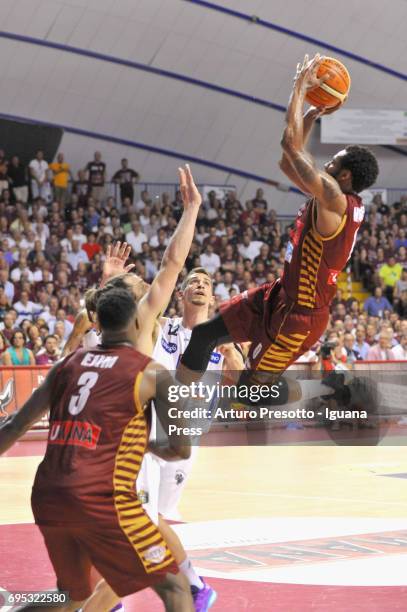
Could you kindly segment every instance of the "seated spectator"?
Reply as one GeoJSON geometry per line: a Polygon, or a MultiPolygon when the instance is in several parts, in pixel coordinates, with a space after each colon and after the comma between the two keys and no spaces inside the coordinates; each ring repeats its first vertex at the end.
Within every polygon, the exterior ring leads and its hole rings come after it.
{"type": "Polygon", "coordinates": [[[380,331],[378,343],[371,347],[368,352],[367,357],[367,361],[382,361],[395,360],[394,352],[391,347],[391,338],[387,329],[380,331]]]}
{"type": "Polygon", "coordinates": [[[72,251],[67,254],[66,259],[73,271],[76,271],[80,262],[85,263],[89,263],[89,258],[86,252],[81,247],[79,241],[74,239],[72,242],[72,251]]]}
{"type": "Polygon", "coordinates": [[[214,274],[217,269],[220,268],[221,262],[219,255],[215,253],[212,245],[208,243],[200,257],[200,265],[207,270],[210,275],[214,274]]]}
{"type": "Polygon", "coordinates": [[[395,256],[391,255],[388,260],[388,262],[380,266],[379,273],[379,277],[384,281],[385,291],[386,295],[390,302],[394,301],[393,300],[393,292],[395,287],[397,283],[401,278],[403,268],[401,264],[396,262],[395,256]]]}
{"type": "Polygon", "coordinates": [[[238,250],[241,255],[245,258],[249,259],[252,261],[260,254],[260,250],[264,243],[260,241],[256,240],[252,240],[250,235],[247,231],[243,236],[243,243],[238,246],[238,250]]]}
{"type": "Polygon", "coordinates": [[[87,242],[82,245],[82,249],[86,252],[87,255],[89,260],[92,260],[96,254],[101,252],[102,248],[100,244],[96,242],[97,236],[95,233],[91,232],[88,236],[87,242]]]}
{"type": "Polygon", "coordinates": [[[0,330],[0,365],[4,365],[3,361],[3,357],[4,353],[8,347],[8,342],[6,338],[2,332],[0,330]]]}
{"type": "Polygon", "coordinates": [[[356,361],[361,361],[362,357],[358,350],[355,347],[355,340],[353,334],[349,332],[345,332],[343,339],[343,344],[347,354],[347,363],[352,364],[356,361]]]}
{"type": "Polygon", "coordinates": [[[370,348],[369,344],[366,341],[366,331],[364,325],[357,325],[356,330],[355,338],[353,346],[353,350],[360,355],[361,360],[367,360],[367,355],[370,348]]]}
{"type": "Polygon", "coordinates": [[[46,335],[44,342],[44,347],[38,351],[35,360],[37,365],[52,365],[61,357],[61,352],[58,347],[59,340],[56,336],[52,335],[46,335]]]}
{"type": "Polygon", "coordinates": [[[0,324],[0,328],[2,333],[6,339],[7,342],[9,343],[14,333],[15,329],[15,321],[16,319],[12,311],[7,311],[4,315],[2,323],[0,324]]]}
{"type": "Polygon", "coordinates": [[[25,347],[25,342],[26,344],[24,333],[18,329],[14,331],[14,332],[10,340],[10,347],[6,349],[3,355],[3,363],[7,366],[22,366],[35,365],[35,360],[33,352],[25,347]]]}
{"type": "Polygon", "coordinates": [[[66,312],[63,308],[58,308],[55,320],[50,319],[48,323],[50,330],[51,334],[57,334],[57,326],[58,326],[60,331],[59,336],[62,332],[64,340],[66,340],[72,331],[73,327],[73,323],[67,319],[66,312]],[[59,325],[57,325],[63,323],[63,326],[59,325]]]}
{"type": "Polygon", "coordinates": [[[42,348],[43,344],[40,333],[40,328],[36,325],[31,324],[28,329],[26,334],[28,337],[28,341],[26,347],[32,351],[35,356],[40,349],[42,348]]]}
{"type": "Polygon", "coordinates": [[[22,323],[23,319],[29,319],[31,322],[40,310],[38,304],[36,304],[29,299],[29,292],[25,290],[21,291],[20,300],[14,303],[13,306],[16,311],[18,315],[16,323],[17,327],[22,323]]]}
{"type": "Polygon", "coordinates": [[[407,267],[402,268],[401,277],[397,282],[394,288],[394,297],[399,299],[403,291],[407,291],[407,267]]]}
{"type": "Polygon", "coordinates": [[[382,317],[385,311],[392,311],[392,307],[388,299],[383,296],[383,291],[381,287],[376,287],[374,292],[374,296],[368,297],[364,304],[364,308],[369,316],[382,317]]]}
{"type": "Polygon", "coordinates": [[[392,350],[395,359],[398,360],[407,360],[407,333],[405,333],[401,335],[400,339],[400,343],[393,347],[392,350]]]}
{"type": "Polygon", "coordinates": [[[232,297],[230,292],[234,290],[235,294],[239,293],[239,289],[238,285],[233,282],[233,273],[227,270],[224,274],[224,280],[215,287],[214,293],[217,297],[218,295],[222,301],[228,300],[232,297]]]}
{"type": "MultiPolygon", "coordinates": [[[[148,242],[146,234],[141,231],[141,224],[137,221],[132,221],[132,230],[126,234],[126,241],[132,248],[135,254],[140,253],[142,249],[143,242],[148,242]]],[[[156,246],[150,241],[151,246],[156,246]]]]}

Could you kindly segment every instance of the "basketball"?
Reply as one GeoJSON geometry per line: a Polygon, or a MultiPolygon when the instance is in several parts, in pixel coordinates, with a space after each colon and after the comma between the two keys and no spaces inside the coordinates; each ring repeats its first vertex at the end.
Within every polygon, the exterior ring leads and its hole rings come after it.
{"type": "Polygon", "coordinates": [[[351,80],[349,73],[345,66],[337,59],[326,57],[322,62],[318,70],[317,76],[320,78],[329,72],[330,77],[321,85],[307,92],[306,98],[307,102],[314,106],[322,106],[330,108],[336,106],[338,102],[343,103],[346,99],[350,90],[351,80]]]}

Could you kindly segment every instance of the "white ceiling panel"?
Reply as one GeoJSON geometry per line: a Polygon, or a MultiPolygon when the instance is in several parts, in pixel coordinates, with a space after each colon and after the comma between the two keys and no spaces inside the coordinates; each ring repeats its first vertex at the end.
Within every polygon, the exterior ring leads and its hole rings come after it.
{"type": "MultiPolygon", "coordinates": [[[[0,38],[0,76],[2,84],[0,111],[60,123],[181,152],[185,158],[192,155],[249,172],[284,180],[277,165],[284,115],[277,111],[179,81],[110,63],[0,38]]],[[[287,103],[297,62],[306,52],[325,51],[320,46],[181,0],[5,0],[1,0],[0,27],[11,32],[88,49],[175,72],[272,101],[283,106],[287,103]]],[[[406,0],[392,0],[391,7],[378,0],[353,0],[345,6],[331,0],[296,0],[295,4],[283,0],[215,0],[218,4],[266,19],[309,36],[317,38],[400,71],[407,73],[406,0]]],[[[353,84],[348,106],[372,108],[404,108],[407,97],[406,82],[338,54],[350,70],[353,84]]],[[[178,161],[124,147],[128,157],[133,157],[149,178],[173,179],[172,167],[176,168],[178,161]]],[[[391,182],[400,186],[405,182],[406,159],[377,147],[383,161],[381,183],[391,182]]],[[[100,143],[95,147],[106,151],[110,173],[124,152],[119,146],[100,143]]],[[[322,146],[316,137],[310,144],[318,160],[326,159],[337,147],[322,146]]],[[[63,143],[71,157],[85,155],[80,146],[76,153],[74,137],[66,136],[63,143]]],[[[200,166],[197,170],[200,176],[226,180],[225,174],[200,166]]],[[[289,196],[273,191],[276,203],[290,201],[289,196]]],[[[239,180],[242,190],[254,189],[254,183],[239,180]]],[[[90,140],[86,157],[91,157],[97,141],[90,140]]]]}
{"type": "Polygon", "coordinates": [[[83,7],[69,5],[60,7],[58,15],[49,29],[45,38],[51,41],[57,41],[63,44],[68,44],[71,37],[74,31],[79,24],[84,12],[83,7]]]}

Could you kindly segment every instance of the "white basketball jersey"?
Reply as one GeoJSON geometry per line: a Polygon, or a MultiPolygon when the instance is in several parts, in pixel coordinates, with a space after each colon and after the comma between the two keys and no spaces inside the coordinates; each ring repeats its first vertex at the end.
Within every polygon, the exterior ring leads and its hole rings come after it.
{"type": "MultiPolygon", "coordinates": [[[[153,359],[171,371],[176,370],[179,361],[190,341],[192,330],[188,329],[183,326],[181,317],[176,317],[166,320],[164,326],[161,326],[159,335],[152,355],[153,359]]],[[[223,355],[215,350],[211,355],[207,370],[222,370],[223,364],[223,355]]]]}
{"type": "Polygon", "coordinates": [[[86,350],[90,350],[94,348],[99,345],[101,340],[101,336],[99,332],[97,332],[94,328],[90,328],[90,329],[86,331],[82,339],[82,347],[86,350]]]}

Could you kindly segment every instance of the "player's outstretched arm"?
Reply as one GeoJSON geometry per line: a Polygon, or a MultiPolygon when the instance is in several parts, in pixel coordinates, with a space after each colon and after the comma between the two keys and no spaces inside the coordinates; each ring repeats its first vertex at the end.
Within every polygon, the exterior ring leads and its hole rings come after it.
{"type": "Polygon", "coordinates": [[[129,272],[135,267],[135,264],[128,264],[126,267],[126,263],[131,253],[131,246],[125,242],[121,243],[120,241],[112,245],[108,245],[106,252],[106,257],[103,265],[102,278],[100,283],[100,287],[103,287],[108,281],[111,278],[118,275],[129,272]]]}
{"type": "Polygon", "coordinates": [[[62,353],[62,357],[63,357],[74,351],[78,349],[86,332],[93,326],[89,318],[86,310],[81,310],[78,314],[75,319],[74,325],[72,330],[63,349],[62,353]]]}
{"type": "Polygon", "coordinates": [[[51,369],[42,385],[38,388],[24,404],[21,409],[10,418],[0,429],[0,455],[6,451],[35,423],[50,409],[51,393],[57,372],[62,363],[58,361],[51,369]]]}
{"type": "Polygon", "coordinates": [[[294,87],[290,99],[287,111],[286,124],[281,143],[283,150],[299,177],[307,193],[316,197],[320,206],[338,216],[338,225],[346,209],[346,199],[335,179],[325,172],[318,169],[313,158],[305,148],[304,141],[304,132],[303,109],[307,90],[318,86],[329,76],[325,74],[322,80],[316,76],[322,59],[318,54],[310,62],[306,55],[302,66],[297,72],[294,87]]]}
{"type": "Polygon", "coordinates": [[[180,187],[184,208],[183,214],[163,256],[160,268],[147,293],[139,303],[137,319],[143,324],[143,328],[151,335],[151,330],[147,330],[155,320],[166,308],[173,292],[179,275],[184,265],[192,243],[198,211],[203,200],[195,184],[189,165],[184,168],[179,168],[180,187]]]}
{"type": "Polygon", "coordinates": [[[144,371],[139,389],[139,397],[141,405],[144,405],[152,399],[155,399],[155,410],[163,431],[167,433],[165,442],[158,433],[156,442],[149,442],[149,450],[161,458],[170,461],[189,458],[191,453],[191,437],[183,434],[183,430],[189,425],[178,413],[184,406],[177,391],[179,387],[167,369],[153,360],[144,371]],[[179,429],[169,429],[174,427],[179,429]]]}

